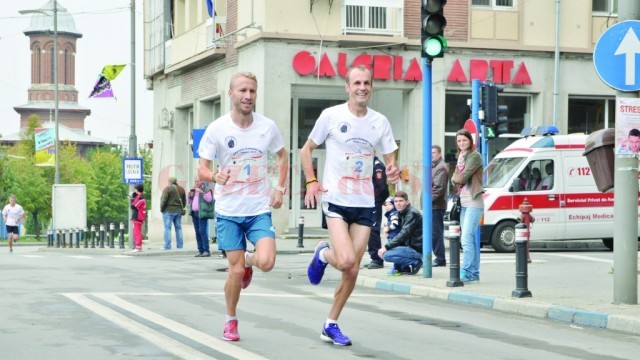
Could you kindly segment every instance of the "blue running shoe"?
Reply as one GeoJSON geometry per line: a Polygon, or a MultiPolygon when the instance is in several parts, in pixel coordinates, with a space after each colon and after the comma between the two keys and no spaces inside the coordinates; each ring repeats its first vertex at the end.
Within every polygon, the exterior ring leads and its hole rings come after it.
{"type": "Polygon", "coordinates": [[[336,345],[344,346],[348,346],[353,344],[352,343],[348,336],[343,335],[339,328],[337,324],[331,323],[325,329],[324,325],[320,338],[327,342],[331,342],[336,345]]]}
{"type": "Polygon", "coordinates": [[[319,241],[316,246],[313,257],[308,267],[308,276],[310,283],[314,285],[318,285],[321,281],[328,263],[325,263],[320,260],[319,255],[320,251],[325,248],[329,248],[329,245],[327,241],[319,241]]]}

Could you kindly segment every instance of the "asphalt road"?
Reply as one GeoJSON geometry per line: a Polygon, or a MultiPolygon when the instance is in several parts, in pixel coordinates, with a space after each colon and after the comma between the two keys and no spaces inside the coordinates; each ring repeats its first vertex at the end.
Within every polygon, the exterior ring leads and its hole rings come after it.
{"type": "Polygon", "coordinates": [[[238,313],[241,342],[233,343],[220,340],[225,313],[223,290],[226,260],[214,258],[195,258],[189,255],[135,257],[119,255],[75,254],[63,252],[38,252],[36,248],[23,247],[15,249],[14,254],[0,253],[1,280],[0,285],[0,359],[306,359],[416,359],[420,358],[463,359],[636,359],[640,345],[637,337],[605,330],[582,328],[548,320],[534,319],[361,287],[357,287],[340,320],[341,329],[355,341],[352,347],[338,347],[319,340],[320,327],[327,314],[339,274],[329,269],[321,286],[310,286],[306,278],[306,265],[310,255],[279,255],[275,269],[266,275],[256,270],[252,285],[243,292],[238,313]]]}

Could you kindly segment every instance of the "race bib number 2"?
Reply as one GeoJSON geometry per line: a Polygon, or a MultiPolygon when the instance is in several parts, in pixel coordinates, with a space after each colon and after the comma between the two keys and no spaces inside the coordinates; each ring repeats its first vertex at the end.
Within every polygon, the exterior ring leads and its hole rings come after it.
{"type": "Polygon", "coordinates": [[[372,154],[354,153],[346,153],[345,158],[344,166],[342,174],[342,178],[358,180],[362,180],[371,179],[373,168],[373,163],[372,154]]]}
{"type": "Polygon", "coordinates": [[[229,168],[230,172],[230,179],[231,183],[253,183],[262,181],[266,176],[266,158],[262,155],[255,155],[257,156],[252,156],[232,158],[232,163],[229,168]]]}

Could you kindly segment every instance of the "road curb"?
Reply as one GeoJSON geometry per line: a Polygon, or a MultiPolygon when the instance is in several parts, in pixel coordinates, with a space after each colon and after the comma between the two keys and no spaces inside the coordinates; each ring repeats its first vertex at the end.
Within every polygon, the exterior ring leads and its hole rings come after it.
{"type": "Polygon", "coordinates": [[[479,294],[466,291],[443,289],[435,287],[422,285],[413,285],[368,277],[359,275],[357,284],[361,286],[430,298],[457,304],[474,306],[486,309],[563,322],[576,325],[617,331],[633,335],[640,335],[640,319],[621,315],[611,315],[606,313],[531,301],[527,299],[508,298],[479,294]]]}

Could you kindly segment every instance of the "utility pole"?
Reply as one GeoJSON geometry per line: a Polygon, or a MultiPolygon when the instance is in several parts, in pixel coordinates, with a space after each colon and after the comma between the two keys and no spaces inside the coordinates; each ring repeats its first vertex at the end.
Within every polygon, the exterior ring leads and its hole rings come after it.
{"type": "MultiPolygon", "coordinates": [[[[616,156],[614,166],[614,190],[614,212],[615,216],[614,237],[614,304],[638,304],[638,281],[637,268],[638,264],[637,251],[638,241],[637,237],[638,231],[638,157],[632,157],[616,156]]],[[[618,22],[640,19],[640,2],[636,0],[619,0],[618,22]]],[[[639,92],[626,92],[616,91],[616,97],[637,98],[639,92]]]]}
{"type": "MultiPolygon", "coordinates": [[[[136,94],[135,90],[136,78],[135,35],[135,0],[131,0],[130,4],[131,10],[130,15],[131,37],[131,49],[130,47],[131,57],[131,125],[129,141],[129,158],[136,158],[137,156],[136,118],[136,94]]],[[[133,248],[133,230],[131,225],[128,230],[129,240],[128,242],[129,248],[133,248]]],[[[129,194],[133,193],[135,185],[131,184],[129,186],[129,194]]],[[[131,210],[129,206],[129,220],[131,217],[131,210]]]]}

